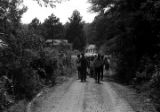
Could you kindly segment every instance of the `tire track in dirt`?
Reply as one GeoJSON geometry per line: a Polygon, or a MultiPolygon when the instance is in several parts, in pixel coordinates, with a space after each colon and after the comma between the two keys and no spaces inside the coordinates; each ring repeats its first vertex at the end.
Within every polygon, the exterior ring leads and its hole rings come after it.
{"type": "Polygon", "coordinates": [[[51,112],[82,112],[82,109],[84,97],[84,89],[86,84],[84,83],[80,83],[79,81],[75,81],[71,86],[68,91],[63,97],[57,104],[56,106],[55,104],[55,108],[53,108],[51,112]]]}
{"type": "Polygon", "coordinates": [[[102,86],[102,92],[105,104],[107,104],[108,108],[109,106],[111,110],[107,111],[110,112],[134,112],[134,111],[128,103],[123,99],[118,96],[118,95],[113,89],[109,83],[105,82],[104,82],[102,86]]]}
{"type": "Polygon", "coordinates": [[[78,80],[73,81],[71,84],[65,85],[65,84],[61,87],[60,88],[50,92],[49,95],[46,95],[47,97],[42,98],[40,103],[40,107],[35,110],[34,112],[134,112],[132,108],[130,106],[125,100],[118,96],[118,95],[113,88],[108,82],[103,82],[100,84],[95,83],[95,80],[91,78],[87,78],[87,82],[83,82],[83,83],[78,80]]]}
{"type": "Polygon", "coordinates": [[[83,112],[105,112],[106,110],[106,108],[104,104],[102,94],[101,96],[101,91],[102,87],[101,84],[96,84],[94,80],[89,78],[85,88],[85,94],[83,106],[83,112]]]}
{"type": "Polygon", "coordinates": [[[83,109],[84,107],[83,112],[134,112],[127,102],[119,97],[109,84],[110,83],[104,82],[103,82],[100,84],[96,84],[94,80],[92,79],[88,79],[88,83],[86,85],[85,90],[85,94],[83,107],[83,109]]]}

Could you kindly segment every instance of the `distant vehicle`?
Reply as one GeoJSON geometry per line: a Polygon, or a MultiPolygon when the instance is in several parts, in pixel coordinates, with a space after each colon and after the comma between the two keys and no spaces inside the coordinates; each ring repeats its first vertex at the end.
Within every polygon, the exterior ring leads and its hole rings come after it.
{"type": "Polygon", "coordinates": [[[85,50],[85,56],[88,57],[92,57],[98,55],[96,45],[92,44],[91,44],[87,46],[85,50]]]}

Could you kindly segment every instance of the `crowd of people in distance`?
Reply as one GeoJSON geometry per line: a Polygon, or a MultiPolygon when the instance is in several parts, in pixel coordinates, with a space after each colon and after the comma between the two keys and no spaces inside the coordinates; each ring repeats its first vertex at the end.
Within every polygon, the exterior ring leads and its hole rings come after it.
{"type": "Polygon", "coordinates": [[[100,83],[100,80],[103,80],[103,77],[104,67],[107,72],[109,69],[109,63],[107,58],[102,55],[98,54],[98,56],[86,57],[85,57],[83,53],[80,54],[77,55],[76,65],[77,63],[78,79],[82,80],[81,81],[81,82],[85,82],[87,77],[87,75],[88,75],[93,78],[95,78],[96,82],[96,83],[100,83]]]}

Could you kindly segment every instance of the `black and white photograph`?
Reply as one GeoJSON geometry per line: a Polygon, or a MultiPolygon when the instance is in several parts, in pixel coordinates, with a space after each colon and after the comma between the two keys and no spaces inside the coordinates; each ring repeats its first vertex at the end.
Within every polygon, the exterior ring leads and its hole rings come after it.
{"type": "Polygon", "coordinates": [[[160,112],[160,0],[0,0],[0,112],[160,112]]]}

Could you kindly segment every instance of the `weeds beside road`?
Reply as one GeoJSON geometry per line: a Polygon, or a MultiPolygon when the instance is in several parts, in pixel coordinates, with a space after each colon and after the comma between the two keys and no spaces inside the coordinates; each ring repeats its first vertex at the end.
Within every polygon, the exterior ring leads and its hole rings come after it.
{"type": "Polygon", "coordinates": [[[110,82],[110,83],[114,89],[118,94],[120,97],[125,99],[131,106],[135,111],[136,112],[157,112],[154,106],[153,105],[153,104],[150,99],[145,96],[144,95],[139,93],[139,95],[134,89],[130,87],[121,85],[113,82],[110,82]]]}

